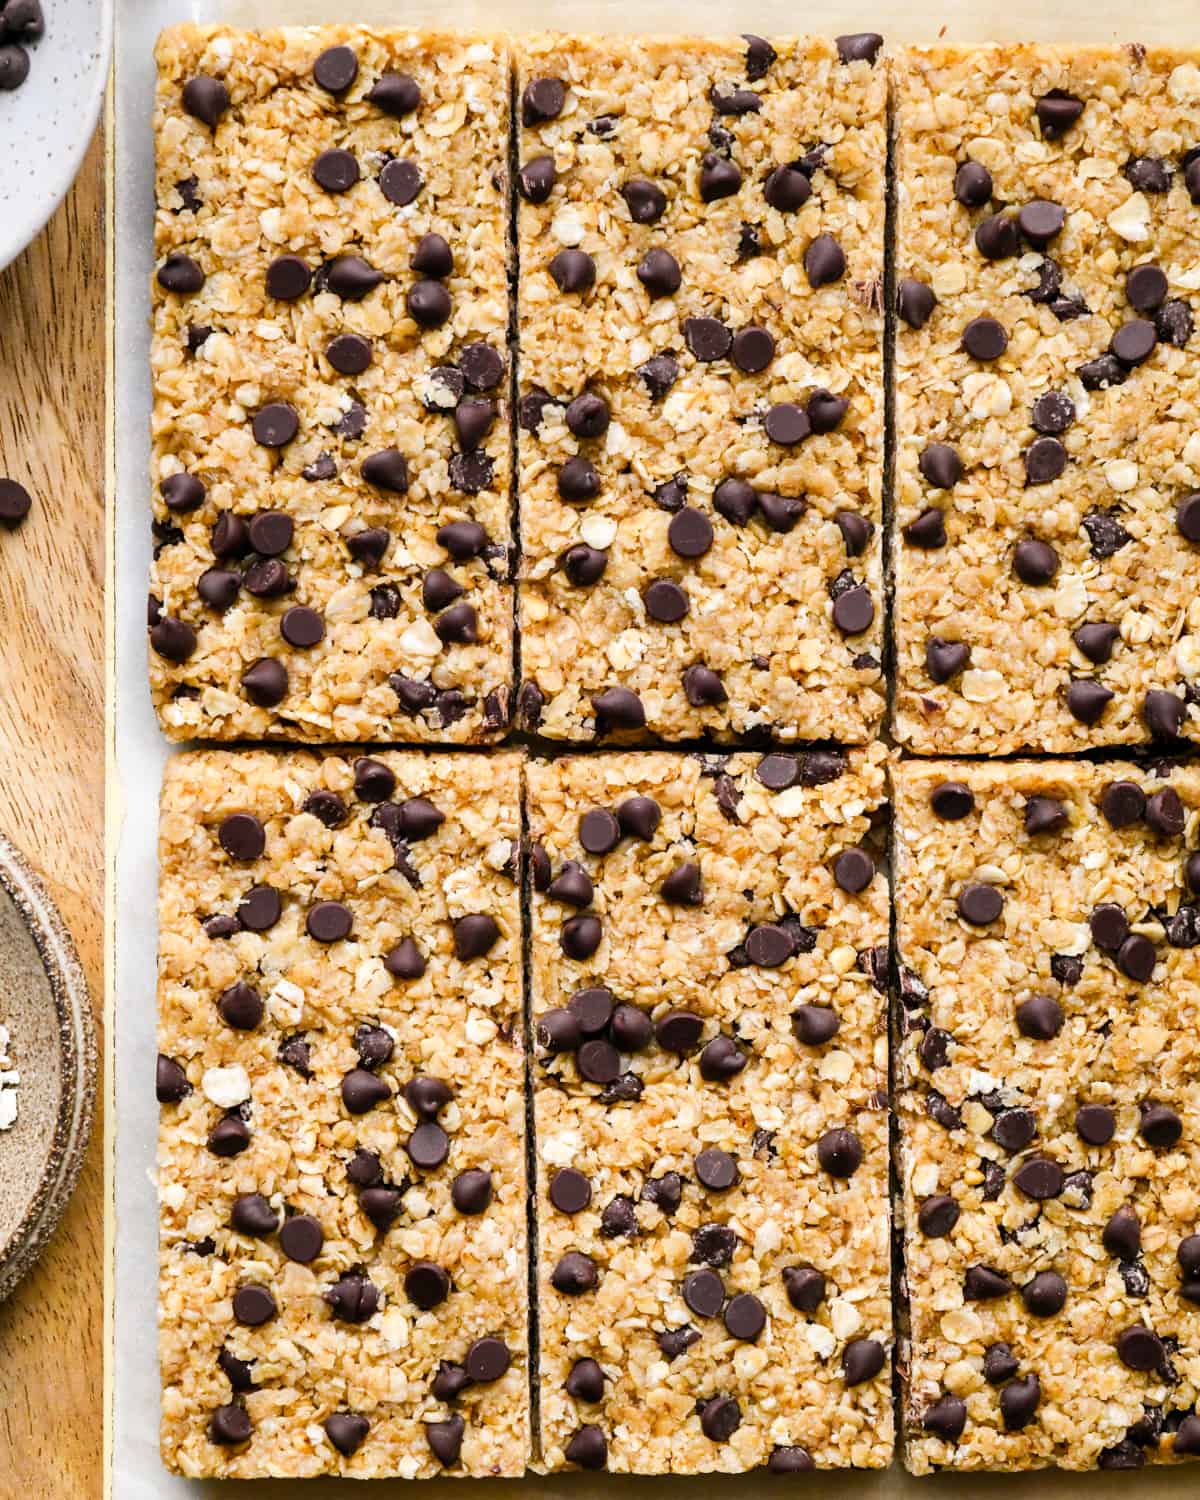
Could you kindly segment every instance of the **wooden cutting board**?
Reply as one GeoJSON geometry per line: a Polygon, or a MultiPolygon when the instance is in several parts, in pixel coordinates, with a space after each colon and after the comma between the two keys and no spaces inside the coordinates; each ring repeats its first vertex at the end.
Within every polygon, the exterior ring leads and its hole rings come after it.
{"type": "MultiPolygon", "coordinates": [[[[44,235],[0,277],[0,473],[21,481],[33,496],[33,510],[20,530],[0,532],[0,825],[41,875],[73,934],[98,1011],[103,989],[105,570],[105,251],[103,155],[97,136],[71,194],[44,235]]],[[[0,1310],[0,1500],[91,1499],[102,1492],[102,1348],[104,1247],[103,1106],[98,1097],[92,1142],[76,1194],[44,1256],[0,1310]]]]}

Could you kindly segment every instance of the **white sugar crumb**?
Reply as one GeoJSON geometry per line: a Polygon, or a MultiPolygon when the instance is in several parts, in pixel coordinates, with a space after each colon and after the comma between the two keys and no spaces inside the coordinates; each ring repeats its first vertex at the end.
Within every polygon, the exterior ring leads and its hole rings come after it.
{"type": "Polygon", "coordinates": [[[11,1037],[7,1027],[0,1023],[0,1130],[9,1130],[15,1123],[18,1116],[18,1091],[20,1075],[14,1064],[11,1048],[11,1037]]]}

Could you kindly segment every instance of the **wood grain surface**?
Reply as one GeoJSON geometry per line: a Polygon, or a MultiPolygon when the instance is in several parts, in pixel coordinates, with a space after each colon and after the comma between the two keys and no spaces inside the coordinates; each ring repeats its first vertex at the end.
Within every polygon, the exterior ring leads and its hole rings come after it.
{"type": "MultiPolygon", "coordinates": [[[[22,528],[0,532],[0,825],[43,876],[75,939],[91,988],[99,1027],[103,989],[104,607],[104,494],[105,268],[103,158],[98,136],[69,198],[34,245],[0,276],[0,473],[26,485],[34,506],[22,528]]],[[[91,1500],[101,1494],[103,1265],[102,1101],[98,1098],[91,1146],[77,1191],[43,1258],[0,1311],[0,1500],[91,1500]]]]}

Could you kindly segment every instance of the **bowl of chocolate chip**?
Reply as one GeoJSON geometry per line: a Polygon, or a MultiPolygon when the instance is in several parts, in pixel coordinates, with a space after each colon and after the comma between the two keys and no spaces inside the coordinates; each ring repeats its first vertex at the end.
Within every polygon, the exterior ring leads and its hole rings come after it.
{"type": "Polygon", "coordinates": [[[107,80],[112,33],[112,0],[0,0],[0,171],[0,269],[7,265],[36,237],[65,196],[78,171],[95,130],[107,80]]]}
{"type": "Polygon", "coordinates": [[[90,1132],[97,1070],[97,1056],[89,992],[71,938],[45,887],[9,840],[0,834],[0,1302],[34,1263],[56,1226],[75,1186],[90,1132]]]}

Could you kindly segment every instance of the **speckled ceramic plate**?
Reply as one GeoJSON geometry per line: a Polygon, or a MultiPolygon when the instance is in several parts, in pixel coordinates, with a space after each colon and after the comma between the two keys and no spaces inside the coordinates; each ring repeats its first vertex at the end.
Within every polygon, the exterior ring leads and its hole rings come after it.
{"type": "Polygon", "coordinates": [[[5,1298],[36,1258],[58,1222],[76,1182],[90,1131],[97,1065],[91,1006],[85,979],[66,927],[44,888],[9,841],[0,834],[0,1020],[10,1032],[12,1063],[20,1075],[17,1122],[0,1134],[0,1300],[5,1298]]]}
{"type": "Polygon", "coordinates": [[[79,168],[97,122],[108,74],[112,35],[112,0],[42,0],[45,17],[45,35],[29,47],[31,65],[26,82],[11,92],[0,91],[0,267],[6,266],[35,238],[65,196],[79,168]]]}

